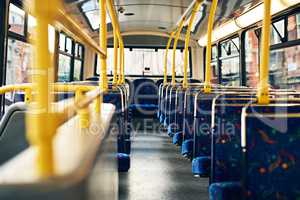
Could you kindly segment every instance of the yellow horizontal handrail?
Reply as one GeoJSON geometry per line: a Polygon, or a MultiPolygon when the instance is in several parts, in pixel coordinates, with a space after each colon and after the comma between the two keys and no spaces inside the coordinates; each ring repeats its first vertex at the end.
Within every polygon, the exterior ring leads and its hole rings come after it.
{"type": "Polygon", "coordinates": [[[20,84],[16,85],[9,85],[0,87],[0,93],[1,95],[6,93],[18,91],[24,91],[25,93],[25,103],[30,103],[32,100],[32,85],[30,84],[20,84]]]}

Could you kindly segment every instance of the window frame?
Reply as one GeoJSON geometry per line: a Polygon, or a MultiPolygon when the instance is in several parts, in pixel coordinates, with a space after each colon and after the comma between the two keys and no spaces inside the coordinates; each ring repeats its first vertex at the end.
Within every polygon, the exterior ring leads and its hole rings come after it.
{"type": "MultiPolygon", "coordinates": [[[[150,49],[159,50],[157,49],[165,50],[165,48],[164,47],[146,46],[125,46],[124,49],[150,49]]],[[[156,78],[162,78],[165,76],[163,75],[124,75],[127,77],[139,77],[156,78]]],[[[190,46],[189,48],[189,64],[190,72],[188,76],[190,76],[187,78],[191,78],[192,76],[193,71],[191,70],[193,69],[192,64],[192,52],[190,46]]],[[[97,73],[97,70],[98,58],[97,54],[95,54],[94,63],[94,76],[100,77],[99,76],[101,75],[97,73]]],[[[177,47],[177,50],[184,51],[184,48],[182,47],[177,47]]],[[[177,76],[177,75],[174,77],[179,78],[183,78],[183,76],[177,76]]],[[[114,48],[113,46],[109,45],[108,44],[108,48],[114,48]]],[[[174,49],[173,48],[171,45],[170,48],[169,52],[170,54],[170,50],[174,49]]],[[[108,77],[112,77],[112,75],[111,74],[107,74],[108,77]]],[[[168,74],[168,78],[170,78],[173,76],[169,75],[168,74]]]]}
{"type": "MultiPolygon", "coordinates": [[[[84,45],[79,42],[75,40],[64,32],[59,32],[59,39],[58,43],[60,44],[60,35],[64,35],[64,39],[65,39],[63,50],[61,50],[59,44],[57,48],[58,58],[58,64],[59,62],[59,58],[60,54],[66,56],[70,58],[70,70],[69,79],[66,81],[69,82],[73,82],[74,80],[74,74],[75,64],[75,60],[77,60],[81,61],[80,78],[81,79],[77,81],[82,81],[83,79],[84,65],[84,61],[85,49],[84,45]],[[67,52],[67,40],[70,39],[72,44],[71,47],[71,53],[67,52]],[[80,46],[82,51],[81,54],[82,54],[81,57],[76,55],[78,52],[76,54],[76,45],[80,46]]],[[[60,82],[58,79],[59,71],[57,68],[57,75],[56,73],[57,79],[57,81],[60,82]]],[[[59,68],[59,63],[57,67],[59,68]]]]}
{"type": "MultiPolygon", "coordinates": [[[[261,29],[262,24],[263,23],[259,22],[256,23],[237,32],[231,34],[213,43],[212,46],[217,45],[219,51],[220,51],[220,43],[224,41],[234,37],[234,36],[238,35],[240,39],[240,70],[241,82],[241,86],[247,86],[246,67],[245,61],[246,62],[245,48],[244,43],[245,45],[245,36],[246,32],[252,30],[257,29],[257,30],[261,29]]],[[[278,14],[274,17],[272,19],[272,24],[277,22],[281,20],[286,20],[285,23],[285,34],[284,39],[287,40],[283,42],[278,44],[272,45],[270,45],[270,52],[274,50],[278,50],[295,46],[300,45],[300,38],[295,40],[289,40],[288,35],[288,18],[293,15],[300,14],[300,8],[298,7],[293,7],[293,8],[278,14]]],[[[205,75],[206,51],[207,47],[205,45],[203,53],[204,66],[203,69],[203,80],[205,80],[205,75]]],[[[218,53],[218,62],[219,80],[219,84],[221,84],[221,73],[220,52],[219,52],[218,53]]]]}

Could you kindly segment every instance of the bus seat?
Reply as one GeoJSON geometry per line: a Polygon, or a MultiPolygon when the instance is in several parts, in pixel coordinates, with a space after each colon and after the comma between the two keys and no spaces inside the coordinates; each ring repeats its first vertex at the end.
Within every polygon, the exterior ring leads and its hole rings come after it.
{"type": "Polygon", "coordinates": [[[210,174],[211,158],[210,156],[200,156],[202,157],[197,157],[192,160],[192,171],[194,176],[207,177],[209,177],[210,174]]]}
{"type": "Polygon", "coordinates": [[[119,153],[117,154],[118,164],[118,171],[121,172],[128,172],[128,171],[130,168],[130,156],[127,154],[123,153],[119,153]]]}
{"type": "Polygon", "coordinates": [[[26,104],[22,102],[18,102],[9,106],[3,117],[0,122],[0,164],[2,164],[10,159],[28,147],[29,145],[26,138],[25,129],[26,131],[25,122],[25,118],[26,104]]]}
{"type": "Polygon", "coordinates": [[[186,139],[188,140],[184,140],[182,144],[181,151],[182,156],[188,158],[192,158],[193,151],[194,141],[193,139],[186,139]]]}
{"type": "Polygon", "coordinates": [[[176,89],[175,98],[174,112],[171,113],[172,117],[171,115],[170,123],[168,127],[168,135],[172,137],[175,133],[182,132],[182,122],[183,118],[184,102],[184,98],[186,89],[182,88],[183,87],[179,87],[176,89]]]}
{"type": "Polygon", "coordinates": [[[193,158],[194,162],[192,162],[192,173],[206,178],[209,174],[206,172],[210,171],[210,165],[207,165],[207,163],[201,161],[207,161],[207,157],[211,157],[211,134],[210,130],[211,124],[211,112],[213,99],[216,97],[216,94],[201,94],[199,93],[195,100],[194,125],[193,123],[194,129],[194,141],[193,158]],[[203,174],[199,174],[199,172],[204,172],[203,174]]]}
{"type": "Polygon", "coordinates": [[[165,125],[169,130],[169,126],[172,126],[175,121],[175,117],[176,109],[175,105],[176,99],[176,95],[177,87],[172,87],[170,91],[169,98],[169,103],[168,101],[169,106],[166,114],[166,118],[167,120],[165,125]]]}
{"type": "Polygon", "coordinates": [[[132,110],[133,116],[144,115],[152,115],[157,112],[158,106],[158,88],[153,80],[145,78],[140,78],[142,79],[137,79],[133,81],[133,92],[132,90],[133,97],[131,102],[130,109],[132,110]]]}
{"type": "Polygon", "coordinates": [[[274,105],[262,106],[248,106],[244,111],[245,114],[242,115],[243,127],[245,127],[242,133],[244,141],[242,145],[245,170],[243,170],[245,179],[243,179],[243,186],[246,190],[248,195],[247,199],[251,200],[254,199],[295,199],[299,198],[300,184],[299,186],[300,172],[300,164],[299,160],[300,156],[300,152],[299,148],[300,142],[299,134],[300,128],[299,123],[300,125],[300,105],[294,105],[272,104],[274,105]]]}
{"type": "Polygon", "coordinates": [[[209,190],[209,196],[210,200],[241,200],[242,198],[242,188],[240,183],[238,182],[224,182],[222,183],[214,183],[210,185],[209,190]]]}

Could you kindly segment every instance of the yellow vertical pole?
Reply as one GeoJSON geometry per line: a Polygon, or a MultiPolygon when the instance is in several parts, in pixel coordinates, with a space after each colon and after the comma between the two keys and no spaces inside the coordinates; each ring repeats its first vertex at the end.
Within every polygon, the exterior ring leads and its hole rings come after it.
{"type": "Polygon", "coordinates": [[[28,104],[32,101],[32,89],[28,89],[30,88],[26,89],[25,90],[25,103],[28,104]]]}
{"type": "Polygon", "coordinates": [[[107,53],[107,33],[106,14],[106,0],[99,0],[100,10],[100,32],[99,30],[100,38],[99,36],[100,42],[100,48],[106,53],[106,57],[103,56],[100,56],[101,73],[100,80],[100,87],[103,91],[107,91],[108,87],[107,72],[107,63],[106,58],[108,56],[107,53]]]}
{"type": "Polygon", "coordinates": [[[270,102],[269,95],[269,59],[270,37],[271,17],[271,0],[264,0],[264,15],[262,31],[262,49],[261,54],[260,75],[260,79],[257,93],[258,99],[258,103],[261,104],[267,104],[270,102]]]}
{"type": "Polygon", "coordinates": [[[198,11],[201,4],[202,0],[198,0],[195,4],[192,12],[190,18],[186,34],[185,42],[184,57],[184,75],[183,84],[183,88],[187,88],[188,86],[187,74],[188,62],[188,56],[189,51],[188,51],[190,39],[191,29],[194,22],[194,21],[196,14],[198,11]]]}
{"type": "Polygon", "coordinates": [[[124,64],[125,66],[124,60],[124,56],[125,58],[124,53],[124,45],[125,44],[121,43],[121,55],[120,59],[121,65],[121,80],[120,78],[121,84],[124,84],[125,82],[125,69],[124,64]]]}
{"type": "Polygon", "coordinates": [[[180,23],[176,33],[174,42],[173,47],[173,52],[172,69],[172,85],[174,86],[176,82],[175,80],[176,72],[176,56],[177,44],[182,30],[184,25],[185,20],[185,16],[180,23]]]}
{"type": "MultiPolygon", "coordinates": [[[[90,123],[89,112],[88,108],[82,108],[84,109],[80,109],[78,113],[79,113],[79,117],[80,125],[81,128],[88,128],[90,123]]],[[[78,88],[75,92],[75,101],[77,102],[82,99],[84,95],[83,96],[83,91],[79,89],[78,88]]]]}
{"type": "Polygon", "coordinates": [[[53,151],[52,146],[53,142],[52,140],[56,130],[53,119],[51,116],[51,112],[50,108],[52,99],[50,89],[49,91],[49,86],[53,81],[50,75],[50,72],[54,72],[51,60],[51,55],[49,51],[48,36],[48,24],[50,24],[54,13],[58,6],[58,0],[47,0],[41,1],[35,0],[35,11],[37,22],[36,32],[35,55],[36,60],[33,66],[33,90],[35,93],[34,97],[35,103],[31,105],[26,120],[27,126],[27,136],[31,145],[35,146],[36,154],[37,170],[41,178],[47,178],[54,174],[53,151]]]}
{"type": "Polygon", "coordinates": [[[205,79],[204,88],[204,92],[206,93],[210,93],[211,91],[211,64],[212,46],[212,34],[214,22],[214,19],[217,7],[218,1],[219,0],[213,0],[212,3],[211,7],[208,22],[207,35],[207,39],[206,58],[205,79]]]}
{"type": "Polygon", "coordinates": [[[123,58],[122,51],[122,44],[120,39],[119,42],[119,67],[118,80],[118,84],[120,85],[122,81],[122,56],[123,58]]]}
{"type": "Polygon", "coordinates": [[[117,32],[116,30],[112,31],[114,32],[114,69],[113,80],[113,84],[116,85],[118,81],[117,78],[118,80],[118,37],[117,32]]]}
{"type": "Polygon", "coordinates": [[[168,52],[173,38],[175,33],[175,31],[171,32],[167,45],[165,52],[164,63],[164,85],[168,84],[167,83],[167,71],[168,65],[167,67],[168,63],[168,52]]]}
{"type": "Polygon", "coordinates": [[[122,73],[123,71],[122,76],[122,84],[125,84],[125,57],[124,44],[122,47],[122,55],[123,53],[122,60],[122,73]]]}

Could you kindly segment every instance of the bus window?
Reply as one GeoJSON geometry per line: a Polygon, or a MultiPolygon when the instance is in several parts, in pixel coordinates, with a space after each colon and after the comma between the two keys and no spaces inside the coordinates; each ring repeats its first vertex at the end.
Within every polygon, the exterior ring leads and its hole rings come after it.
{"type": "Polygon", "coordinates": [[[220,58],[221,62],[222,80],[222,84],[226,85],[235,86],[239,86],[240,84],[240,70],[239,49],[239,38],[237,37],[232,39],[231,39],[224,42],[220,44],[221,50],[221,56],[220,58]]]}
{"type": "Polygon", "coordinates": [[[270,81],[271,85],[275,88],[291,88],[300,89],[300,45],[271,51],[270,62],[270,81]]]}
{"type": "Polygon", "coordinates": [[[285,22],[284,20],[280,20],[280,21],[273,23],[272,24],[271,35],[271,39],[270,44],[273,45],[283,43],[285,39],[285,22]]]}
{"type": "MultiPolygon", "coordinates": [[[[163,76],[164,72],[164,62],[160,62],[164,59],[165,53],[165,49],[135,48],[124,48],[125,60],[125,66],[132,66],[125,69],[125,74],[135,76],[163,76]]],[[[182,50],[178,49],[176,52],[176,76],[183,76],[183,66],[184,62],[183,57],[184,54],[182,50]]],[[[113,48],[108,48],[107,70],[107,74],[111,75],[113,72],[113,59],[114,53],[113,48]]],[[[167,73],[170,77],[172,74],[172,64],[173,54],[171,49],[168,54],[168,59],[167,61],[168,65],[168,69],[167,73]]],[[[99,59],[97,56],[96,75],[99,75],[100,71],[100,64],[99,59]]],[[[189,63],[188,64],[188,73],[190,72],[189,63]]]]}
{"type": "Polygon", "coordinates": [[[25,36],[25,11],[15,5],[11,3],[9,7],[9,31],[20,35],[25,36]]]}
{"type": "Polygon", "coordinates": [[[289,16],[288,21],[288,37],[290,41],[293,40],[295,40],[300,39],[300,14],[296,14],[296,15],[289,16]]]}
{"type": "Polygon", "coordinates": [[[246,75],[247,81],[246,83],[248,87],[256,87],[258,83],[259,79],[259,39],[256,31],[254,30],[250,30],[246,32],[245,37],[245,51],[246,75]]]}
{"type": "MultiPolygon", "coordinates": [[[[300,89],[300,45],[294,44],[296,45],[288,45],[286,46],[284,42],[282,47],[278,48],[274,48],[271,52],[270,59],[270,82],[273,88],[287,88],[300,89]]],[[[288,41],[299,40],[300,26],[300,14],[295,14],[297,15],[292,15],[288,17],[288,22],[287,26],[288,34],[288,41]]],[[[271,48],[272,50],[272,45],[271,48]]]]}
{"type": "Polygon", "coordinates": [[[74,68],[73,77],[73,81],[78,81],[82,80],[82,75],[83,59],[83,46],[77,43],[75,45],[75,55],[74,68]]]}
{"type": "Polygon", "coordinates": [[[216,45],[215,44],[212,48],[212,53],[211,68],[211,82],[215,84],[216,84],[220,83],[218,81],[218,73],[219,75],[218,68],[218,50],[216,45]]]}
{"type": "Polygon", "coordinates": [[[6,85],[10,84],[23,83],[31,82],[28,71],[29,72],[31,64],[31,55],[32,49],[31,45],[15,39],[9,38],[8,38],[7,59],[6,83],[6,85]]]}
{"type": "Polygon", "coordinates": [[[71,67],[71,57],[63,54],[59,54],[59,58],[58,75],[58,81],[61,82],[68,82],[70,81],[71,67]]]}
{"type": "Polygon", "coordinates": [[[64,33],[60,33],[59,36],[59,56],[57,81],[59,82],[63,82],[78,81],[82,80],[83,63],[84,51],[83,45],[75,41],[64,33]]]}
{"type": "Polygon", "coordinates": [[[37,23],[36,18],[30,15],[28,15],[28,35],[29,39],[34,39],[35,35],[35,30],[37,23]]]}

